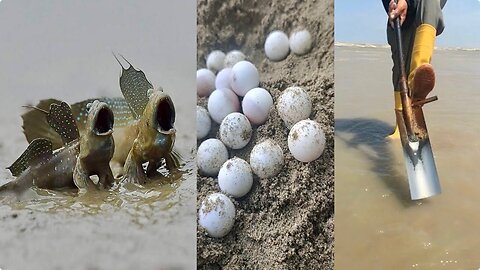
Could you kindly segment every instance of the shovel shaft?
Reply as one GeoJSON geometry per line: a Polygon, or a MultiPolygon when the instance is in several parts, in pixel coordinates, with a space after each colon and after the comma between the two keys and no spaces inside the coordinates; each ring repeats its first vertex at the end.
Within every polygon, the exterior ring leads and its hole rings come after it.
{"type": "Polygon", "coordinates": [[[400,18],[397,17],[394,22],[394,25],[396,37],[397,46],[399,55],[401,83],[400,84],[401,91],[407,91],[407,86],[405,78],[406,78],[405,64],[405,60],[403,52],[403,46],[401,30],[401,25],[400,18]]]}
{"type": "Polygon", "coordinates": [[[412,101],[409,96],[409,91],[407,85],[407,77],[405,69],[405,60],[403,52],[402,36],[401,31],[401,24],[400,19],[401,18],[397,17],[394,22],[394,30],[395,30],[399,61],[400,65],[400,94],[402,106],[402,110],[405,121],[405,126],[408,137],[414,140],[416,136],[413,130],[414,117],[412,107],[412,101]]]}

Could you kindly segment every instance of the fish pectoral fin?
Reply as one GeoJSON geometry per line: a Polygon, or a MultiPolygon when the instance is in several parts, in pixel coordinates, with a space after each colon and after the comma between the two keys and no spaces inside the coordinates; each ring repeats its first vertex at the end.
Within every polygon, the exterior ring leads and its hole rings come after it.
{"type": "Polygon", "coordinates": [[[124,57],[120,55],[130,66],[126,69],[121,64],[119,60],[115,57],[119,63],[122,67],[122,73],[119,80],[122,93],[130,108],[135,119],[139,119],[143,114],[143,112],[148,102],[148,98],[147,91],[153,88],[153,86],[148,80],[144,72],[140,70],[135,69],[124,57]]]}
{"type": "Polygon", "coordinates": [[[129,153],[126,159],[124,166],[124,175],[122,178],[121,182],[126,183],[131,183],[144,184],[147,182],[147,178],[143,169],[141,159],[137,156],[135,154],[132,148],[129,153]]]}
{"type": "Polygon", "coordinates": [[[59,103],[61,104],[51,104],[49,111],[47,115],[47,121],[52,128],[60,135],[64,144],[67,144],[72,141],[79,138],[79,133],[77,125],[72,113],[70,106],[64,102],[59,103]]]}
{"type": "Polygon", "coordinates": [[[176,151],[174,150],[172,150],[167,156],[165,159],[166,163],[166,165],[169,170],[181,168],[180,167],[183,160],[182,156],[176,151]]]}
{"type": "Polygon", "coordinates": [[[25,170],[29,167],[36,164],[42,160],[48,159],[53,155],[52,144],[49,140],[41,138],[37,138],[32,141],[27,148],[17,160],[10,166],[8,168],[11,172],[13,176],[18,176],[25,170]]]}
{"type": "Polygon", "coordinates": [[[63,146],[62,138],[60,136],[49,124],[46,117],[48,113],[51,104],[60,104],[61,101],[54,99],[45,99],[47,100],[42,100],[35,106],[23,106],[28,109],[25,113],[21,115],[23,122],[23,131],[26,138],[29,143],[38,138],[43,138],[47,139],[53,143],[53,149],[57,149],[63,146]]]}

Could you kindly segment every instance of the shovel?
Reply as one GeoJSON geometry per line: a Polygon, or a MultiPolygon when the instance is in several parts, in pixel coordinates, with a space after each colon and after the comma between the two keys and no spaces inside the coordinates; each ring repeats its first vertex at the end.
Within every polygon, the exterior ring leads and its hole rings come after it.
{"type": "Polygon", "coordinates": [[[403,52],[400,18],[396,18],[394,23],[400,68],[400,93],[402,106],[403,110],[396,110],[396,118],[399,128],[404,157],[405,157],[411,199],[416,200],[423,199],[434,196],[441,193],[441,189],[431,146],[425,121],[422,108],[424,104],[437,100],[437,96],[418,101],[412,101],[411,94],[408,89],[405,68],[405,62],[403,52]]]}

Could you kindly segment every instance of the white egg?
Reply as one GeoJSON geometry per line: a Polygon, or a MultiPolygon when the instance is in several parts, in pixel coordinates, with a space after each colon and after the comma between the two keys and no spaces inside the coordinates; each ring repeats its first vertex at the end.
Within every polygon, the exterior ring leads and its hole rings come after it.
{"type": "Polygon", "coordinates": [[[308,53],[310,50],[312,46],[312,39],[311,35],[308,30],[300,30],[294,32],[290,35],[289,44],[290,48],[292,52],[298,55],[302,55],[308,53]]]}
{"type": "Polygon", "coordinates": [[[319,123],[312,120],[302,120],[294,125],[291,129],[288,136],[288,147],[293,156],[298,160],[304,162],[309,162],[314,160],[321,156],[324,150],[326,141],[324,133],[319,123]]]}
{"type": "Polygon", "coordinates": [[[228,147],[234,149],[241,149],[247,145],[251,138],[252,132],[252,128],[248,118],[244,115],[238,112],[234,112],[227,115],[223,120],[220,125],[219,132],[220,140],[228,147]]]}
{"type": "Polygon", "coordinates": [[[307,119],[310,116],[312,108],[312,103],[308,94],[300,87],[289,87],[283,92],[278,100],[277,105],[277,109],[280,117],[284,122],[286,126],[290,129],[294,124],[301,120],[307,119]]]}
{"type": "Polygon", "coordinates": [[[223,89],[218,89],[212,92],[208,100],[208,105],[207,105],[209,113],[211,117],[216,123],[220,124],[225,117],[230,113],[240,111],[240,102],[237,95],[230,89],[225,88],[223,89]]]}
{"type": "Polygon", "coordinates": [[[207,68],[213,71],[214,72],[216,72],[222,69],[224,65],[225,55],[226,54],[219,50],[213,50],[208,56],[206,62],[207,68]]]}
{"type": "Polygon", "coordinates": [[[201,139],[205,137],[209,133],[211,126],[211,120],[207,110],[201,106],[197,106],[196,117],[196,129],[197,139],[201,139]]]}
{"type": "Polygon", "coordinates": [[[221,191],[236,198],[240,198],[247,194],[250,190],[252,186],[253,180],[252,171],[249,164],[245,160],[235,157],[234,158],[227,160],[222,166],[219,172],[218,177],[218,183],[221,191]]]}
{"type": "Polygon", "coordinates": [[[208,139],[202,142],[198,148],[197,153],[197,165],[199,170],[201,174],[208,176],[217,176],[221,166],[228,160],[228,152],[225,146],[220,140],[211,138],[213,139],[208,139]]]}
{"type": "Polygon", "coordinates": [[[223,194],[219,193],[215,193],[208,196],[202,203],[199,212],[199,222],[200,226],[204,228],[207,232],[209,236],[217,238],[223,237],[229,233],[232,228],[234,224],[235,218],[235,206],[229,198],[223,194]]]}
{"type": "Polygon", "coordinates": [[[238,96],[244,96],[250,90],[258,86],[259,84],[259,74],[257,69],[251,62],[245,61],[241,61],[233,66],[232,71],[231,83],[232,89],[238,96]]]}
{"type": "Polygon", "coordinates": [[[225,68],[218,72],[218,73],[216,77],[215,84],[216,89],[226,88],[231,89],[231,85],[230,85],[232,73],[232,68],[225,68]]]}
{"type": "Polygon", "coordinates": [[[256,125],[260,125],[266,122],[268,118],[269,112],[273,104],[273,100],[269,92],[262,88],[254,88],[247,92],[247,93],[244,97],[242,104],[242,110],[244,114],[245,114],[252,124],[256,125]]]}
{"type": "Polygon", "coordinates": [[[273,61],[278,61],[282,60],[286,58],[289,52],[289,40],[287,35],[283,32],[278,30],[270,33],[267,37],[264,45],[265,53],[268,58],[273,61]]]}
{"type": "Polygon", "coordinates": [[[226,54],[224,62],[224,67],[232,67],[237,63],[246,59],[246,56],[240,51],[236,50],[232,50],[226,54]]]}
{"type": "Polygon", "coordinates": [[[274,141],[270,139],[268,139],[254,146],[250,155],[250,163],[252,170],[258,177],[263,178],[267,178],[272,177],[278,174],[281,170],[283,166],[284,162],[284,157],[283,152],[280,146],[274,141]]]}
{"type": "Polygon", "coordinates": [[[207,69],[203,68],[205,69],[201,69],[197,70],[196,76],[197,90],[197,95],[201,97],[209,96],[215,88],[215,75],[211,70],[207,69]]]}

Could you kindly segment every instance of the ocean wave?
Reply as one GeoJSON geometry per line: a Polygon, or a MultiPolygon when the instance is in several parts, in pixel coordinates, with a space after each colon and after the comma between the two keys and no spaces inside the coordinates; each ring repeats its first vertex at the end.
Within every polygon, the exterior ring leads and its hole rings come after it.
{"type": "MultiPolygon", "coordinates": [[[[335,42],[335,46],[342,47],[363,48],[374,48],[389,49],[391,45],[385,44],[376,44],[356,43],[335,42]]],[[[453,47],[435,47],[434,49],[438,51],[461,51],[476,52],[480,52],[480,48],[473,48],[453,47]]]]}
{"type": "Polygon", "coordinates": [[[380,45],[382,44],[375,44],[357,43],[349,43],[339,42],[335,42],[335,46],[342,47],[346,47],[365,48],[390,48],[390,45],[386,44],[380,45]]]}

